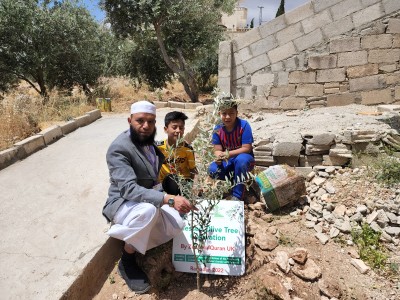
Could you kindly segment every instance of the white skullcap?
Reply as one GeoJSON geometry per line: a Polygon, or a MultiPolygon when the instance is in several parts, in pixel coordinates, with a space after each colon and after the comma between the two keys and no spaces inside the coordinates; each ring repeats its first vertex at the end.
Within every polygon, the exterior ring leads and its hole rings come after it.
{"type": "Polygon", "coordinates": [[[131,114],[140,113],[149,113],[155,115],[156,115],[156,106],[151,103],[147,101],[140,101],[131,105],[131,114]]]}

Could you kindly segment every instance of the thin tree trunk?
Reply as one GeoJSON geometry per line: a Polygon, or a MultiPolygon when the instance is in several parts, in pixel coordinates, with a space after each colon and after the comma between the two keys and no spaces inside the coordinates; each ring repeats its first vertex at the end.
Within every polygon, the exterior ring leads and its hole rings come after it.
{"type": "Polygon", "coordinates": [[[43,98],[43,103],[45,103],[48,101],[49,97],[45,83],[43,71],[41,70],[37,70],[37,80],[40,90],[40,94],[43,98]]]}
{"type": "Polygon", "coordinates": [[[201,290],[200,281],[200,272],[199,263],[197,257],[196,251],[197,251],[196,247],[194,246],[195,242],[194,235],[194,214],[192,210],[191,215],[191,221],[190,223],[191,227],[192,245],[193,250],[194,258],[196,269],[196,276],[197,290],[199,291],[201,290]]]}
{"type": "Polygon", "coordinates": [[[36,87],[34,83],[24,76],[22,75],[16,74],[18,78],[25,81],[39,94],[41,94],[41,90],[36,87]]]}
{"type": "Polygon", "coordinates": [[[190,68],[187,64],[183,56],[182,52],[178,49],[178,56],[179,64],[175,63],[169,56],[165,47],[164,42],[162,37],[161,28],[156,22],[154,25],[158,43],[164,60],[168,67],[176,74],[177,74],[180,81],[183,85],[186,92],[190,98],[192,102],[198,102],[198,88],[193,71],[190,68]]]}
{"type": "Polygon", "coordinates": [[[181,67],[180,69],[184,72],[185,75],[184,80],[185,81],[187,86],[181,81],[184,84],[185,90],[188,94],[192,102],[198,102],[198,86],[196,81],[194,72],[186,62],[185,58],[183,56],[182,52],[178,47],[177,51],[178,55],[178,59],[181,67]]]}

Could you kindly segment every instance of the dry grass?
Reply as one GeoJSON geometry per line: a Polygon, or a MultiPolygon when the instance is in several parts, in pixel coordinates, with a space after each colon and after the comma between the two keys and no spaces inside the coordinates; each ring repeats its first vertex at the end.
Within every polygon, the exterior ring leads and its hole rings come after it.
{"type": "Polygon", "coordinates": [[[81,115],[95,108],[93,105],[89,104],[86,96],[78,91],[74,91],[71,96],[67,96],[63,95],[57,91],[53,91],[50,95],[49,100],[44,104],[40,96],[26,85],[22,83],[18,88],[7,94],[1,99],[0,106],[0,151],[10,147],[16,142],[20,141],[52,125],[64,122],[81,115]]]}
{"type": "Polygon", "coordinates": [[[128,111],[131,104],[137,101],[143,100],[158,101],[168,101],[172,100],[177,101],[186,102],[190,101],[181,83],[177,81],[169,84],[163,89],[151,90],[147,85],[143,84],[139,86],[138,83],[133,81],[128,78],[120,77],[115,78],[101,78],[99,87],[95,92],[97,97],[111,98],[112,104],[112,111],[118,113],[125,113],[128,111]]]}
{"type": "MultiPolygon", "coordinates": [[[[127,78],[120,77],[112,78],[101,78],[99,88],[95,91],[96,97],[111,98],[112,107],[112,111],[118,113],[124,113],[128,112],[130,105],[135,102],[140,100],[161,101],[167,101],[190,102],[190,99],[184,90],[183,86],[178,80],[167,84],[165,88],[154,90],[150,89],[147,85],[143,84],[140,86],[135,82],[127,78]]],[[[198,97],[200,102],[205,102],[210,100],[213,98],[208,94],[202,94],[198,97]]]]}
{"type": "MultiPolygon", "coordinates": [[[[59,91],[52,91],[49,99],[47,103],[43,104],[42,98],[27,84],[21,83],[19,87],[11,92],[0,97],[0,151],[11,147],[14,143],[24,139],[52,125],[62,123],[96,108],[95,100],[90,99],[78,89],[74,89],[71,95],[67,96],[63,93],[59,91]]],[[[99,79],[99,85],[93,92],[95,98],[98,97],[111,98],[112,112],[117,113],[127,113],[131,104],[139,100],[162,101],[170,101],[191,102],[181,83],[177,81],[167,85],[165,88],[153,91],[145,85],[138,86],[138,84],[127,78],[121,77],[116,78],[103,78],[99,79]]],[[[207,94],[199,96],[201,102],[212,97],[207,94]]]]}

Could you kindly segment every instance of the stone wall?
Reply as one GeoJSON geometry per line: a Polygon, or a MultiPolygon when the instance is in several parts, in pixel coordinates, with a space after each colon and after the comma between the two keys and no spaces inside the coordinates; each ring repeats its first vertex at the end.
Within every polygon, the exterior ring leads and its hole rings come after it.
{"type": "Polygon", "coordinates": [[[218,83],[222,92],[230,93],[237,97],[255,101],[248,109],[272,111],[302,109],[329,106],[341,106],[355,103],[367,105],[400,103],[400,0],[314,0],[240,36],[240,38],[222,42],[219,48],[219,74],[218,83]]]}

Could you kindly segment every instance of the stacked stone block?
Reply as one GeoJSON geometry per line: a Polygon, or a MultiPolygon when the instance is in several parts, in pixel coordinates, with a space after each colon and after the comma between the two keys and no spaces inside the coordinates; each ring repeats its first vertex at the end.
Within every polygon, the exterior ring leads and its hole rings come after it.
{"type": "Polygon", "coordinates": [[[314,108],[326,106],[340,106],[354,103],[367,105],[386,104],[398,104],[400,99],[400,90],[398,86],[400,79],[400,1],[390,0],[373,0],[367,1],[337,0],[333,1],[315,0],[304,5],[244,34],[238,39],[221,43],[220,48],[219,83],[221,90],[241,98],[254,100],[254,104],[247,107],[248,109],[273,111],[314,108]]]}
{"type": "Polygon", "coordinates": [[[254,150],[256,165],[266,167],[278,164],[286,164],[295,167],[312,167],[321,165],[328,166],[343,166],[348,165],[355,154],[360,153],[367,153],[373,155],[383,151],[383,145],[389,145],[400,150],[400,135],[393,129],[378,132],[371,130],[348,129],[338,133],[320,132],[310,132],[294,134],[280,134],[261,141],[255,145],[254,150]]]}

